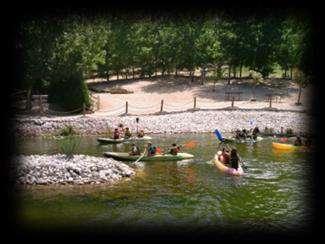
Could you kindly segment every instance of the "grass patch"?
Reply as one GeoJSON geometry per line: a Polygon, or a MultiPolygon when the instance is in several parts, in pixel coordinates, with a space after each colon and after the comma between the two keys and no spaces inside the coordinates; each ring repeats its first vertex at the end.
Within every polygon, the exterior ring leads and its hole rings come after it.
{"type": "Polygon", "coordinates": [[[80,144],[80,138],[70,135],[58,141],[59,152],[66,155],[66,159],[69,160],[71,159],[77,150],[80,144]]]}

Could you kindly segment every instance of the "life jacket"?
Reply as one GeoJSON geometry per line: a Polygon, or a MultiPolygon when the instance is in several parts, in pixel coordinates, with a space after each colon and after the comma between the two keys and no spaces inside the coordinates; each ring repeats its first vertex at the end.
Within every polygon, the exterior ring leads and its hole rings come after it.
{"type": "Polygon", "coordinates": [[[158,154],[162,154],[162,151],[160,147],[157,147],[156,150],[157,155],[158,154]]]}
{"type": "Polygon", "coordinates": [[[124,136],[126,138],[130,138],[132,135],[130,131],[125,131],[124,136]]]}

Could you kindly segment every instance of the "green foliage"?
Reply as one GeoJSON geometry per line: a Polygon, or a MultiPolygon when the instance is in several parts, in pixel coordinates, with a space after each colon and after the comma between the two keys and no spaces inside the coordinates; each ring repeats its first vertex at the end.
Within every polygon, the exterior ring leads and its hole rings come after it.
{"type": "Polygon", "coordinates": [[[75,135],[77,134],[73,127],[71,125],[67,125],[61,129],[59,133],[60,136],[70,136],[75,135]]]}
{"type": "Polygon", "coordinates": [[[310,78],[306,75],[300,70],[298,69],[294,69],[293,74],[293,79],[298,85],[302,87],[306,87],[308,85],[310,78]]]}
{"type": "Polygon", "coordinates": [[[264,79],[263,80],[263,75],[260,73],[253,70],[250,70],[249,73],[249,78],[250,76],[256,85],[259,84],[263,83],[264,79]]]}
{"type": "Polygon", "coordinates": [[[70,160],[76,152],[80,144],[80,138],[77,138],[79,137],[68,135],[70,136],[65,137],[62,139],[58,140],[58,145],[60,153],[65,154],[67,160],[70,160]]]}
{"type": "Polygon", "coordinates": [[[108,78],[112,75],[128,73],[132,70],[138,70],[142,76],[151,76],[159,70],[163,73],[178,70],[186,70],[192,73],[198,68],[204,69],[209,66],[221,67],[226,65],[235,77],[237,68],[245,67],[260,73],[264,79],[271,74],[276,63],[280,65],[282,69],[286,70],[298,67],[306,73],[308,64],[303,61],[304,54],[310,50],[309,31],[309,25],[290,17],[283,19],[274,17],[234,19],[220,15],[216,18],[204,18],[196,19],[183,17],[176,20],[165,18],[159,18],[154,20],[140,16],[131,21],[125,18],[113,18],[109,16],[102,16],[91,20],[81,16],[73,16],[63,19],[52,19],[35,20],[25,23],[22,27],[22,44],[24,67],[24,78],[22,86],[28,89],[42,89],[48,91],[50,102],[62,109],[69,110],[81,107],[84,102],[89,107],[89,97],[87,88],[83,81],[93,73],[108,78]]]}

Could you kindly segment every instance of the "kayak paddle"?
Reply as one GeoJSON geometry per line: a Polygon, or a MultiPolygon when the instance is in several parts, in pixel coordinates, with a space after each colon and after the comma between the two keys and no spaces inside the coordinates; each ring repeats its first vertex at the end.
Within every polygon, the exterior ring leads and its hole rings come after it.
{"type": "Polygon", "coordinates": [[[138,163],[136,162],[140,161],[140,158],[141,160],[144,156],[146,151],[146,148],[143,153],[133,164],[138,163]]]}
{"type": "Polygon", "coordinates": [[[190,141],[182,145],[184,147],[190,149],[191,148],[195,148],[198,143],[197,141],[193,140],[191,141],[190,141]]]}

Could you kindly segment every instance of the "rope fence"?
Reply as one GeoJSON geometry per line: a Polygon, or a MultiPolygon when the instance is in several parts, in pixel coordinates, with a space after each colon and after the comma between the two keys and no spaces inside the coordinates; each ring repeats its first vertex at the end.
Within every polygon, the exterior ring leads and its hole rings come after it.
{"type": "Polygon", "coordinates": [[[275,96],[271,94],[266,94],[266,99],[257,103],[253,101],[248,107],[246,103],[250,101],[236,100],[233,95],[230,100],[215,103],[205,100],[204,98],[201,100],[195,97],[188,101],[183,103],[178,103],[169,101],[167,102],[162,99],[150,105],[139,104],[118,98],[113,98],[118,101],[112,104],[116,105],[104,110],[100,109],[100,95],[95,96],[91,93],[91,106],[87,108],[84,103],[82,107],[69,111],[61,111],[48,108],[47,99],[47,95],[33,95],[32,99],[38,101],[38,111],[41,115],[47,113],[53,115],[69,115],[82,112],[83,116],[90,110],[99,114],[102,113],[105,115],[116,115],[120,116],[125,115],[143,115],[158,114],[178,112],[189,111],[208,110],[219,109],[217,110],[230,109],[264,109],[277,110],[277,108],[273,106],[273,102],[278,102],[278,98],[274,101],[275,96]],[[47,109],[44,109],[44,100],[46,100],[47,109]],[[239,104],[243,106],[238,106],[239,104]]]}
{"type": "MultiPolygon", "coordinates": [[[[172,103],[170,102],[166,103],[163,98],[160,103],[156,103],[152,105],[146,106],[137,104],[133,104],[128,101],[124,101],[120,99],[118,99],[126,105],[116,108],[112,108],[108,110],[103,111],[103,109],[97,112],[112,112],[117,110],[124,115],[144,115],[166,113],[186,111],[191,110],[195,111],[199,110],[220,109],[241,109],[235,105],[239,103],[246,102],[248,101],[238,101],[233,97],[228,101],[221,104],[208,102],[197,99],[197,97],[193,97],[193,100],[185,103],[172,103]],[[226,102],[228,105],[224,106],[226,102]],[[124,111],[122,110],[124,106],[124,111]]],[[[259,107],[254,106],[249,109],[272,109],[277,110],[272,105],[273,97],[268,97],[265,101],[265,106],[259,107]]],[[[247,108],[241,108],[246,110],[247,108]]]]}

